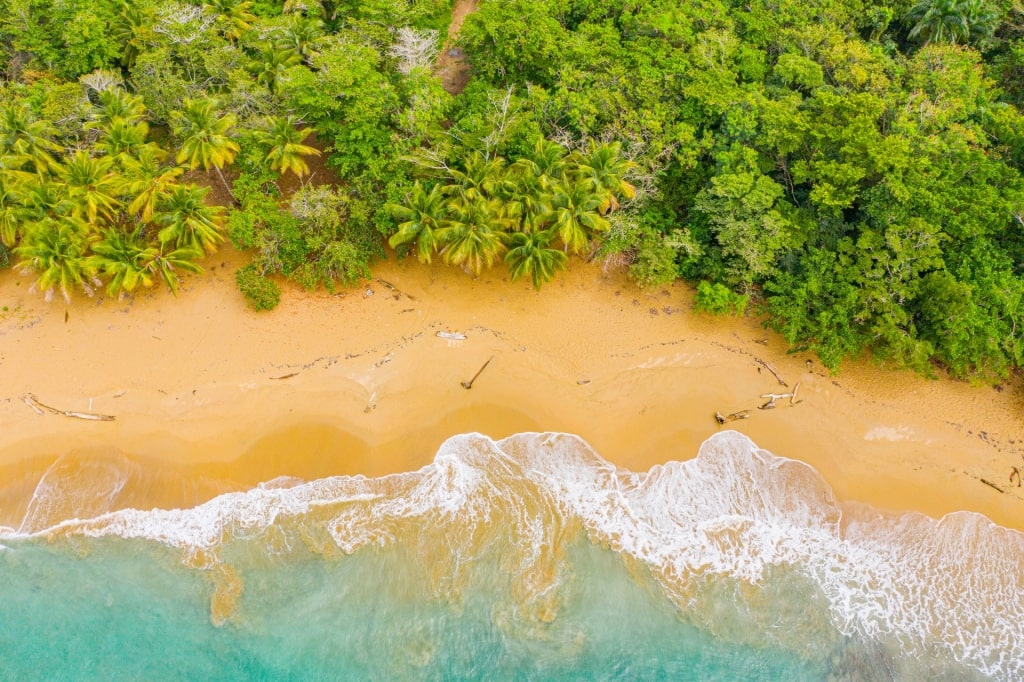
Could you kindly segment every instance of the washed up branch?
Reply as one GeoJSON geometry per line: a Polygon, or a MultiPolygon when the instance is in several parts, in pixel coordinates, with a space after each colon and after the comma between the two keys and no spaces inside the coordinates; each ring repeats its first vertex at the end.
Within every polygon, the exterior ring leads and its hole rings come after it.
{"type": "Polygon", "coordinates": [[[796,399],[800,383],[797,383],[792,392],[781,394],[769,393],[760,395],[760,397],[769,399],[768,402],[758,407],[760,410],[772,409],[776,407],[776,401],[785,398],[789,398],[790,404],[791,406],[803,401],[801,401],[796,399]]]}
{"type": "Polygon", "coordinates": [[[437,337],[448,340],[461,341],[467,338],[465,334],[458,332],[437,331],[436,335],[437,337]]]}
{"type": "Polygon", "coordinates": [[[44,414],[43,410],[67,417],[95,421],[114,421],[116,416],[85,412],[81,412],[68,410],[63,410],[41,403],[32,393],[22,396],[22,400],[34,411],[40,415],[44,414]]]}
{"type": "Polygon", "coordinates": [[[462,387],[468,390],[472,388],[473,385],[476,380],[486,368],[493,359],[493,354],[481,367],[469,382],[465,381],[461,382],[462,387]]]}
{"type": "Polygon", "coordinates": [[[766,368],[776,379],[779,383],[781,385],[788,388],[788,384],[781,378],[776,370],[770,364],[763,360],[755,357],[755,361],[760,365],[766,368]]]}
{"type": "Polygon", "coordinates": [[[719,412],[715,412],[715,419],[720,424],[725,424],[725,423],[743,419],[748,419],[750,416],[750,410],[742,410],[740,411],[734,412],[724,416],[719,412]]]}

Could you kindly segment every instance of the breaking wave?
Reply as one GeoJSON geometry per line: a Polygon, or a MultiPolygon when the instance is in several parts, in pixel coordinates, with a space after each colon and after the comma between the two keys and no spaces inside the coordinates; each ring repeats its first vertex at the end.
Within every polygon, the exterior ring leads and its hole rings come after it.
{"type": "Polygon", "coordinates": [[[115,537],[152,541],[180,550],[186,564],[214,575],[213,622],[230,620],[245,589],[246,566],[314,554],[344,562],[346,555],[402,549],[424,568],[432,597],[457,603],[474,584],[474,571],[487,561],[495,561],[507,580],[519,619],[540,624],[557,621],[570,571],[569,547],[580,538],[614,552],[637,580],[648,581],[673,605],[678,618],[715,636],[745,644],[778,646],[809,660],[837,650],[846,652],[829,663],[833,679],[914,679],[929,675],[1024,680],[1024,537],[971,512],[959,512],[937,520],[916,513],[891,516],[838,504],[825,480],[807,464],[771,455],[737,432],[723,432],[707,440],[695,459],[656,466],[644,474],[621,470],[601,458],[581,438],[566,434],[520,434],[497,442],[477,433],[453,437],[441,447],[433,463],[418,471],[377,478],[335,477],[308,482],[278,479],[246,492],[225,494],[192,509],[143,511],[127,508],[85,520],[67,520],[27,536],[9,533],[4,543],[115,537]]]}

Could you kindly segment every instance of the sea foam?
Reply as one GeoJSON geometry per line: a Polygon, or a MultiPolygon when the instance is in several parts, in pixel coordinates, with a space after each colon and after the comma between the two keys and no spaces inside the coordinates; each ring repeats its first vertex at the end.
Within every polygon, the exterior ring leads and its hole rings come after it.
{"type": "Polygon", "coordinates": [[[503,567],[524,610],[543,622],[557,617],[565,547],[579,533],[619,554],[628,565],[650,575],[681,617],[724,637],[782,646],[807,656],[846,637],[882,651],[887,669],[910,665],[906,676],[946,671],[949,661],[992,679],[1024,680],[1024,536],[970,512],[955,513],[938,520],[916,514],[890,516],[863,510],[846,519],[829,486],[811,466],[769,454],[740,433],[722,432],[704,443],[695,459],[656,466],[644,474],[620,470],[601,458],[581,438],[566,434],[520,434],[497,442],[476,433],[453,437],[442,446],[432,464],[418,471],[372,479],[356,476],[261,486],[244,493],[225,494],[192,509],[141,511],[128,508],[86,520],[67,520],[31,535],[49,539],[115,536],[155,541],[181,550],[187,564],[233,578],[225,590],[239,590],[234,569],[224,571],[243,545],[266,555],[286,556],[302,552],[332,557],[399,546],[413,552],[435,577],[431,588],[439,597],[456,599],[472,574],[474,560],[500,545],[503,567]]]}

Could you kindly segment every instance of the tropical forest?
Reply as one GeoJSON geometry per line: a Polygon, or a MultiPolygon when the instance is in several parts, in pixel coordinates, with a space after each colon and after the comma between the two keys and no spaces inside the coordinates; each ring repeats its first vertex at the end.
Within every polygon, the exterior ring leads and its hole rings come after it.
{"type": "Polygon", "coordinates": [[[1024,366],[1024,8],[1018,0],[478,0],[449,37],[455,5],[449,0],[1,0],[0,29],[0,265],[23,272],[42,296],[123,296],[157,285],[176,290],[184,273],[202,273],[204,259],[227,241],[252,257],[235,278],[249,305],[259,310],[278,306],[283,282],[332,290],[357,284],[387,253],[462,268],[470,277],[494,267],[539,289],[576,260],[599,260],[649,287],[682,279],[694,286],[696,308],[712,313],[757,315],[796,349],[812,351],[833,370],[848,358],[866,356],[931,373],[994,381],[1024,366]],[[455,60],[455,78],[439,66],[455,60]]]}

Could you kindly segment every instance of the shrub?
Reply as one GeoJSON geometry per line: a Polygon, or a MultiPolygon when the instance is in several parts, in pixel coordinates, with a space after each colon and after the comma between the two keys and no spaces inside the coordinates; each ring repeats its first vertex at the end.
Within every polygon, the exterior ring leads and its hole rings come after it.
{"type": "Polygon", "coordinates": [[[257,311],[270,310],[276,307],[280,300],[280,288],[276,283],[260,274],[254,264],[250,263],[236,271],[236,283],[239,289],[251,307],[257,311]]]}
{"type": "Polygon", "coordinates": [[[747,305],[749,299],[748,295],[737,294],[721,283],[711,283],[707,281],[702,281],[698,284],[694,305],[695,310],[702,312],[707,312],[715,314],[734,314],[739,315],[743,313],[747,305]]]}

